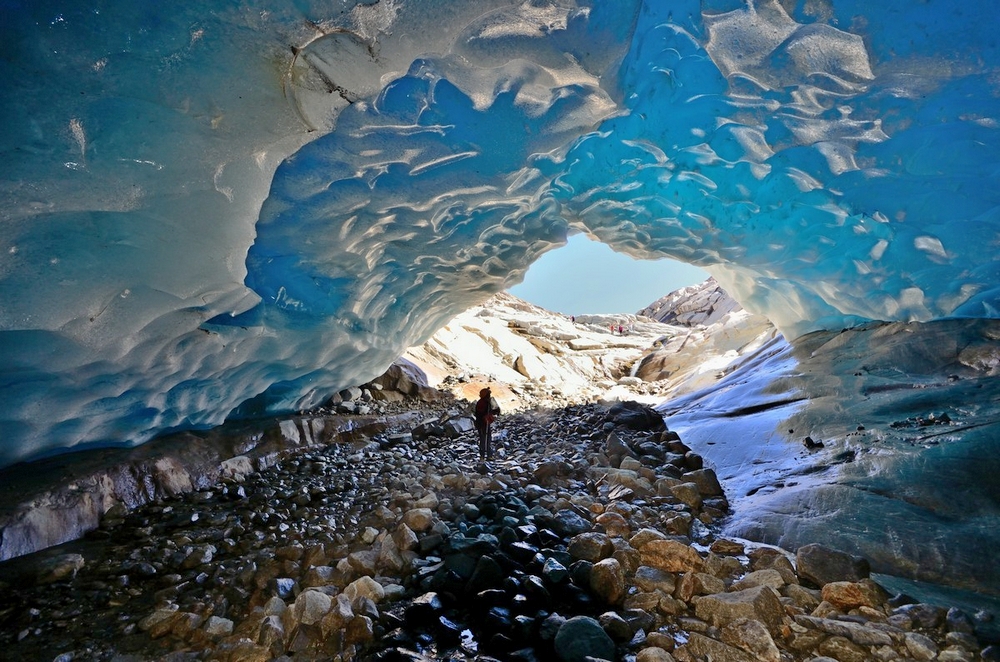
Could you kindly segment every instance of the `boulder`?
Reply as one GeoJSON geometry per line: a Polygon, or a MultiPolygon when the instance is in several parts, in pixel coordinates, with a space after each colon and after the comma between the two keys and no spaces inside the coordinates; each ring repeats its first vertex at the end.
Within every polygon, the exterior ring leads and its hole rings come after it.
{"type": "Polygon", "coordinates": [[[668,539],[662,540],[650,540],[639,548],[642,564],[668,572],[680,573],[685,572],[697,572],[702,570],[703,560],[695,549],[679,541],[668,539]]]}
{"type": "Polygon", "coordinates": [[[828,602],[841,611],[846,612],[862,606],[876,608],[880,606],[890,597],[880,586],[870,579],[866,579],[858,582],[839,581],[826,583],[822,588],[822,599],[828,602]]]}
{"type": "Polygon", "coordinates": [[[717,627],[723,627],[740,619],[749,619],[761,621],[773,635],[779,632],[784,614],[784,609],[776,592],[766,585],[742,590],[692,598],[697,617],[717,627]]]}
{"type": "Polygon", "coordinates": [[[648,592],[657,591],[661,591],[666,594],[673,594],[676,584],[676,579],[675,575],[660,569],[647,566],[640,566],[636,571],[633,577],[633,582],[640,590],[648,592]]]}
{"type": "Polygon", "coordinates": [[[558,657],[564,662],[584,662],[589,658],[595,658],[605,660],[615,660],[615,644],[596,619],[585,616],[576,616],[567,620],[559,628],[554,641],[554,647],[558,657]]]}
{"type": "Polygon", "coordinates": [[[781,658],[780,652],[767,628],[759,621],[747,619],[741,619],[728,624],[721,632],[721,640],[725,643],[738,648],[752,655],[761,662],[780,662],[781,658]]]}
{"type": "Polygon", "coordinates": [[[858,581],[869,577],[870,567],[866,560],[816,544],[810,544],[799,548],[796,553],[796,563],[799,577],[821,587],[827,583],[841,581],[858,581]]]}
{"type": "Polygon", "coordinates": [[[572,538],[568,547],[568,552],[572,558],[586,560],[594,563],[610,557],[614,551],[614,546],[606,534],[589,532],[580,534],[572,538]]]}
{"type": "Polygon", "coordinates": [[[590,572],[590,589],[606,603],[612,605],[618,604],[624,599],[626,588],[624,571],[618,560],[614,558],[606,558],[594,564],[590,572]]]}
{"type": "Polygon", "coordinates": [[[311,625],[320,622],[333,605],[331,596],[318,590],[308,589],[299,594],[292,606],[292,614],[295,624],[311,625]]]}
{"type": "Polygon", "coordinates": [[[725,496],[722,487],[714,470],[709,469],[699,469],[694,471],[690,471],[682,475],[682,480],[697,485],[699,493],[704,497],[708,497],[725,496]]]}
{"type": "Polygon", "coordinates": [[[738,648],[695,632],[690,633],[688,642],[678,649],[678,654],[683,651],[685,659],[702,660],[710,660],[714,662],[761,662],[760,659],[738,648]]]}
{"type": "Polygon", "coordinates": [[[625,401],[614,404],[609,410],[605,420],[629,429],[639,431],[653,431],[657,432],[667,430],[661,414],[647,405],[633,401],[625,401]]]}

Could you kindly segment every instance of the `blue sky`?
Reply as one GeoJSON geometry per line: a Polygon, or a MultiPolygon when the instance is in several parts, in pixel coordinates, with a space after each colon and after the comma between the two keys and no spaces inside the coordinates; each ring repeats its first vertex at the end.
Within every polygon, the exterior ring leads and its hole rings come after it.
{"type": "Polygon", "coordinates": [[[675,289],[704,281],[710,275],[702,269],[672,260],[636,260],[613,251],[604,244],[590,240],[584,234],[571,236],[566,246],[546,253],[530,267],[523,282],[509,290],[513,295],[554,312],[570,315],[593,313],[634,313],[675,289]]]}

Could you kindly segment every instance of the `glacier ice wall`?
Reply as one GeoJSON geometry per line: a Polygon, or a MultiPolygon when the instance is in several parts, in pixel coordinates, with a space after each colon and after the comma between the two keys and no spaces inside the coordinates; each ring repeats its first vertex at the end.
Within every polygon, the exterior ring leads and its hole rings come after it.
{"type": "Polygon", "coordinates": [[[536,257],[580,231],[638,258],[673,257],[705,267],[748,308],[767,315],[789,336],[871,320],[927,320],[950,316],[998,316],[998,46],[991,33],[1000,11],[993,3],[806,1],[341,0],[337,2],[129,3],[11,0],[0,4],[0,303],[0,464],[84,444],[139,443],[164,430],[215,424],[229,417],[317,405],[332,390],[376,376],[404,347],[422,340],[457,312],[518,281],[536,257]]]}

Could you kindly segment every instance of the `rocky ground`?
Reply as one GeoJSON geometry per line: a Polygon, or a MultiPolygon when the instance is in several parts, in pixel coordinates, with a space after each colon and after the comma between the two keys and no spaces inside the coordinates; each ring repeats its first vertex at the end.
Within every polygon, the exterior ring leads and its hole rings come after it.
{"type": "Polygon", "coordinates": [[[455,404],[442,403],[421,411],[421,423],[289,454],[261,472],[239,472],[213,486],[157,500],[133,511],[111,508],[97,529],[78,542],[0,564],[0,648],[3,660],[567,660],[591,659],[652,661],[953,660],[1000,659],[997,649],[976,639],[975,627],[987,614],[971,614],[888,595],[869,578],[865,562],[812,544],[795,553],[718,537],[713,532],[728,510],[724,487],[656,414],[638,404],[584,405],[503,416],[497,427],[498,457],[484,464],[478,460],[473,433],[455,404]]]}

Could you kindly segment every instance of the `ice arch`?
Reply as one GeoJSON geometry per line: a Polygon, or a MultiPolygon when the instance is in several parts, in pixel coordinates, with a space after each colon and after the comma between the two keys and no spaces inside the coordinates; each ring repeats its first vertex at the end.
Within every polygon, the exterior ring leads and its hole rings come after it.
{"type": "Polygon", "coordinates": [[[140,442],[165,429],[216,424],[230,414],[295,409],[315,404],[333,389],[368,378],[455,313],[518,280],[536,257],[579,230],[637,257],[671,256],[707,268],[746,306],[771,317],[789,336],[869,319],[923,320],[949,316],[995,317],[997,308],[998,52],[991,32],[1000,10],[991,4],[816,2],[786,0],[443,2],[430,0],[269,3],[249,1],[221,6],[189,0],[165,6],[45,1],[0,6],[3,135],[0,139],[0,299],[0,415],[4,438],[0,464],[83,443],[140,442]]]}

